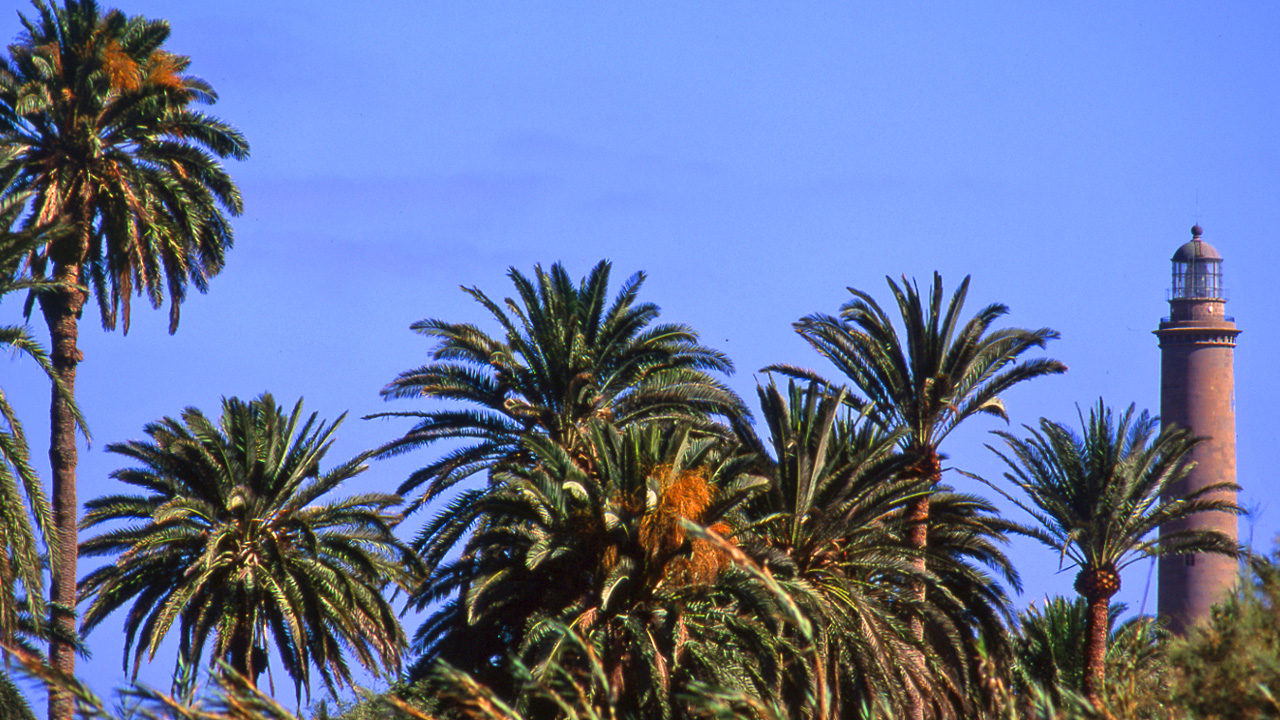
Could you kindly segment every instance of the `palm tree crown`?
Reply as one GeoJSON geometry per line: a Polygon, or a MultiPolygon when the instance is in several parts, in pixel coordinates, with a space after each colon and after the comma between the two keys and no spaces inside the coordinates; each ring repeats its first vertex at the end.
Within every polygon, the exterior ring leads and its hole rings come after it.
{"type": "Polygon", "coordinates": [[[620,429],[605,421],[592,421],[587,429],[588,467],[543,434],[524,441],[533,461],[497,469],[492,485],[464,492],[424,530],[423,544],[432,575],[414,597],[421,607],[443,600],[417,637],[425,653],[417,673],[439,658],[498,684],[519,662],[543,669],[569,653],[562,628],[580,635],[592,644],[616,693],[610,704],[670,712],[674,692],[698,680],[762,693],[772,687],[779,663],[762,663],[756,658],[776,655],[779,599],[730,540],[732,511],[766,481],[749,471],[754,459],[718,437],[694,436],[686,426],[651,423],[620,429]],[[475,528],[455,561],[441,563],[468,528],[475,528]]]}
{"type": "Polygon", "coordinates": [[[318,422],[314,413],[303,422],[301,400],[287,416],[269,394],[247,403],[235,398],[224,400],[222,416],[216,424],[191,407],[179,419],[167,418],[145,427],[150,440],[111,444],[108,449],[140,464],[114,473],[112,477],[143,490],[144,494],[107,496],[87,503],[86,528],[122,521],[129,523],[86,540],[81,547],[84,556],[116,556],[115,562],[86,575],[81,584],[82,597],[90,603],[82,623],[87,633],[118,608],[133,601],[126,624],[125,664],[136,641],[132,660],[135,674],[144,654],[152,657],[175,620],[179,625],[181,666],[197,666],[210,635],[214,636],[213,660],[225,659],[252,684],[268,662],[267,643],[272,642],[297,689],[308,686],[313,665],[328,686],[352,681],[344,653],[349,650],[368,670],[396,669],[406,639],[381,589],[389,582],[408,588],[413,582],[411,554],[392,536],[394,496],[370,493],[325,502],[321,499],[364,470],[364,454],[322,473],[320,463],[331,446],[337,423],[318,422]]]}
{"type": "Polygon", "coordinates": [[[660,312],[657,305],[636,300],[645,276],[638,272],[624,283],[611,303],[607,299],[611,264],[603,260],[577,285],[558,262],[547,271],[537,265],[532,280],[513,268],[507,272],[519,295],[501,305],[476,288],[464,289],[500,323],[503,335],[493,338],[474,325],[429,319],[413,324],[414,331],[439,341],[430,364],[402,373],[382,391],[385,398],[422,397],[461,402],[469,408],[385,413],[381,416],[413,417],[419,421],[407,434],[381,448],[384,455],[401,453],[451,438],[470,442],[413,474],[400,488],[402,495],[428,484],[414,509],[466,476],[520,454],[520,439],[535,433],[573,451],[585,447],[587,422],[603,418],[620,427],[651,420],[680,419],[708,429],[713,415],[734,421],[748,414],[738,397],[710,373],[732,373],[732,363],[721,353],[699,344],[697,334],[683,324],[653,324],[660,312]]]}
{"type": "Polygon", "coordinates": [[[903,278],[902,286],[886,278],[899,311],[901,334],[892,319],[868,293],[849,287],[854,297],[841,308],[840,318],[822,314],[809,315],[796,324],[797,331],[861,390],[875,418],[885,426],[903,430],[901,442],[906,451],[918,457],[920,478],[930,479],[937,476],[938,447],[948,434],[963,421],[977,414],[991,414],[1008,420],[1000,395],[1015,384],[1038,376],[1065,372],[1066,366],[1056,360],[1041,358],[1018,362],[1018,358],[1033,348],[1042,348],[1059,334],[1049,329],[1027,330],[1019,328],[991,329],[995,322],[1009,311],[1006,305],[991,303],[961,325],[961,316],[970,280],[967,275],[943,309],[944,292],[941,277],[936,272],[927,303],[916,284],[903,278]]]}
{"type": "Polygon", "coordinates": [[[1061,559],[1080,567],[1074,588],[1089,602],[1090,611],[1084,688],[1089,698],[1096,701],[1102,683],[1106,636],[1106,611],[1110,598],[1120,589],[1120,570],[1144,558],[1168,554],[1210,552],[1236,556],[1239,548],[1232,539],[1216,531],[1189,528],[1156,534],[1163,525],[1203,512],[1241,513],[1240,507],[1212,494],[1239,488],[1231,483],[1217,483],[1180,497],[1169,491],[1192,467],[1189,454],[1198,441],[1186,429],[1170,426],[1156,432],[1158,422],[1145,412],[1136,415],[1133,405],[1117,416],[1100,401],[1085,418],[1081,412],[1082,436],[1061,424],[1043,418],[1026,440],[999,431],[1009,454],[994,450],[1010,468],[1005,477],[1027,500],[992,486],[1033,517],[1037,525],[1024,531],[1059,553],[1061,559]]]}
{"type": "Polygon", "coordinates": [[[193,103],[213,104],[218,97],[207,82],[186,74],[190,59],[161,49],[171,32],[166,21],[124,16],[119,10],[101,11],[94,0],[67,0],[62,8],[34,0],[37,19],[21,18],[26,31],[20,42],[9,47],[11,57],[0,61],[0,146],[17,151],[16,161],[8,167],[14,192],[35,191],[33,220],[44,223],[62,217],[79,229],[33,251],[29,260],[36,275],[60,266],[84,266],[98,299],[105,328],[114,328],[118,313],[128,331],[130,296],[136,291],[158,307],[167,291],[171,299],[170,330],[175,330],[187,281],[204,291],[207,279],[222,269],[225,250],[232,245],[232,232],[223,212],[239,215],[243,207],[240,193],[216,158],[247,158],[249,145],[238,131],[219,120],[192,109],[193,103]]]}
{"type": "Polygon", "coordinates": [[[1061,424],[1041,418],[1038,429],[1029,427],[1030,437],[1023,440],[1003,430],[997,433],[1006,443],[1008,454],[995,450],[1011,470],[1004,475],[1031,503],[995,488],[1036,519],[1037,527],[1028,530],[1038,539],[1083,570],[1116,572],[1141,559],[1159,555],[1195,552],[1238,553],[1237,545],[1219,532],[1191,529],[1155,534],[1164,524],[1202,512],[1242,512],[1234,503],[1211,497],[1215,492],[1239,489],[1233,483],[1219,483],[1184,496],[1170,496],[1169,491],[1191,468],[1189,453],[1199,441],[1186,429],[1170,426],[1157,433],[1158,421],[1145,412],[1136,415],[1133,405],[1118,416],[1099,401],[1086,418],[1082,414],[1083,436],[1061,424]]]}

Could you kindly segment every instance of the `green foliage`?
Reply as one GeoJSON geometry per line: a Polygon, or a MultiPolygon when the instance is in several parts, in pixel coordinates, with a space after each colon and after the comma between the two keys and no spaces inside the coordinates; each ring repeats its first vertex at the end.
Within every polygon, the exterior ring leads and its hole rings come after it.
{"type": "MultiPolygon", "coordinates": [[[[31,463],[28,441],[23,426],[4,392],[0,388],[0,641],[12,642],[19,629],[19,615],[29,611],[32,619],[42,620],[46,613],[44,598],[44,564],[39,543],[51,546],[54,533],[50,507],[39,477],[31,463]]],[[[25,279],[16,275],[20,260],[42,236],[12,230],[22,209],[23,195],[0,199],[0,297],[27,285],[25,279]]],[[[31,358],[57,388],[58,384],[47,353],[21,326],[0,326],[0,347],[31,358]]]]}
{"type": "Polygon", "coordinates": [[[416,418],[417,424],[402,437],[382,447],[383,456],[433,446],[440,441],[459,440],[467,443],[412,474],[398,489],[403,495],[423,488],[411,512],[467,476],[505,461],[522,460],[521,439],[540,434],[573,453],[585,447],[590,420],[605,419],[622,428],[641,423],[677,419],[705,430],[715,430],[714,415],[735,422],[748,415],[740,399],[711,373],[732,373],[732,364],[724,354],[698,344],[698,335],[684,324],[654,324],[659,314],[658,305],[637,300],[645,275],[637,272],[624,283],[611,303],[607,297],[611,265],[603,260],[576,286],[558,262],[547,271],[536,265],[532,280],[513,268],[507,272],[518,293],[500,305],[476,288],[464,288],[501,326],[502,334],[494,338],[472,324],[429,319],[413,324],[413,330],[438,342],[429,364],[402,373],[382,391],[385,399],[420,398],[460,402],[462,407],[440,410],[392,412],[380,416],[416,418]]]}
{"type": "Polygon", "coordinates": [[[1009,455],[992,448],[1010,469],[1004,477],[1028,499],[1013,496],[997,486],[991,486],[1034,518],[1038,525],[1022,530],[1059,553],[1060,563],[1068,560],[1080,568],[1075,587],[1087,602],[1087,619],[1080,650],[1084,672],[1083,692],[1094,703],[1105,702],[1108,601],[1120,588],[1120,571],[1140,559],[1175,553],[1208,552],[1234,555],[1239,551],[1233,540],[1219,532],[1185,528],[1157,533],[1166,525],[1203,512],[1241,512],[1234,502],[1214,494],[1239,488],[1231,483],[1217,483],[1179,497],[1171,489],[1190,469],[1189,455],[1197,442],[1187,430],[1169,426],[1156,434],[1157,422],[1145,412],[1135,417],[1133,405],[1117,417],[1100,400],[1086,419],[1081,412],[1082,436],[1063,425],[1042,418],[1038,429],[1027,427],[1031,438],[1024,440],[1006,432],[996,433],[1005,441],[1009,455]]]}
{"type": "Polygon", "coordinates": [[[198,666],[206,643],[213,636],[212,663],[223,659],[252,682],[266,666],[268,642],[273,644],[300,696],[314,665],[327,687],[351,682],[347,653],[372,671],[397,669],[406,638],[382,590],[389,582],[407,589],[414,582],[416,562],[391,532],[397,497],[372,492],[325,502],[323,498],[366,469],[364,454],[322,473],[320,467],[339,422],[319,423],[315,414],[303,420],[301,400],[287,416],[269,394],[249,402],[226,398],[216,424],[196,409],[145,426],[150,440],[111,444],[107,449],[140,464],[114,473],[112,477],[142,490],[143,494],[106,496],[87,503],[86,528],[96,528],[122,521],[127,523],[84,541],[81,549],[84,556],[116,556],[116,561],[85,576],[80,588],[89,605],[82,624],[86,634],[120,606],[133,602],[126,621],[125,664],[136,671],[144,656],[152,657],[175,621],[180,641],[178,678],[183,667],[198,666]]]}
{"type": "Polygon", "coordinates": [[[1216,607],[1207,624],[1192,629],[1185,639],[1174,642],[1170,652],[1171,663],[1176,669],[1175,700],[1195,717],[1207,720],[1248,720],[1280,717],[1280,552],[1268,557],[1252,557],[1240,586],[1233,595],[1216,607]]]}
{"type": "Polygon", "coordinates": [[[793,715],[840,716],[873,701],[900,712],[906,701],[904,693],[908,685],[932,682],[899,661],[915,646],[900,608],[913,602],[905,592],[904,580],[917,572],[901,542],[896,516],[920,484],[895,479],[904,462],[894,450],[897,437],[848,412],[847,394],[812,383],[805,388],[789,383],[785,393],[772,383],[759,389],[763,419],[770,433],[768,450],[761,445],[756,451],[772,482],[745,505],[743,549],[766,566],[814,627],[814,640],[807,656],[791,665],[785,694],[793,715]]]}
{"type": "Polygon", "coordinates": [[[50,6],[42,0],[33,0],[36,17],[19,16],[26,31],[0,61],[0,150],[14,155],[0,176],[6,194],[32,193],[30,225],[64,219],[75,231],[53,236],[30,252],[28,261],[35,276],[44,277],[50,265],[84,266],[99,303],[104,327],[115,328],[118,314],[128,332],[131,296],[136,292],[158,308],[167,293],[170,299],[170,331],[176,330],[179,308],[189,282],[201,291],[223,266],[225,251],[232,245],[232,230],[223,212],[239,215],[243,207],[240,193],[217,159],[248,157],[248,144],[238,131],[217,119],[194,109],[194,105],[215,103],[217,95],[206,81],[185,74],[191,60],[163,49],[170,32],[167,22],[101,10],[95,0],[70,0],[50,6]]]}
{"type": "MultiPolygon", "coordinates": [[[[1019,686],[1024,691],[1034,687],[1045,688],[1056,701],[1061,699],[1063,691],[1080,692],[1083,687],[1084,670],[1083,657],[1080,651],[1084,644],[1087,615],[1087,603],[1082,597],[1071,601],[1059,596],[1045,600],[1040,608],[1034,604],[1020,615],[1017,636],[1014,642],[1017,663],[1015,669],[1019,686]]],[[[1108,633],[1122,611],[1122,605],[1112,603],[1108,615],[1108,633]]]]}
{"type": "MultiPolygon", "coordinates": [[[[136,683],[127,688],[116,691],[118,701],[110,705],[81,679],[54,668],[34,654],[18,651],[14,653],[20,673],[66,693],[74,701],[74,715],[82,720],[302,720],[259,689],[253,683],[224,664],[219,664],[212,675],[208,695],[200,699],[176,697],[136,683]]],[[[394,719],[396,715],[383,715],[394,719]]]]}
{"type": "MultiPolygon", "coordinates": [[[[424,720],[437,717],[443,720],[540,720],[555,718],[579,720],[645,720],[649,718],[782,720],[790,717],[782,706],[755,693],[694,680],[674,693],[671,708],[637,707],[625,697],[626,688],[618,685],[622,678],[612,671],[594,643],[567,626],[558,625],[551,629],[563,652],[535,667],[516,659],[509,667],[515,694],[510,700],[466,673],[444,663],[436,664],[417,690],[426,700],[408,701],[392,696],[371,700],[365,708],[381,708],[385,718],[398,714],[424,720]]],[[[344,716],[344,720],[357,720],[351,716],[344,716]]]]}
{"type": "MultiPolygon", "coordinates": [[[[1081,649],[1085,643],[1088,612],[1087,602],[1082,598],[1071,600],[1055,596],[1045,600],[1040,607],[1033,605],[1020,615],[1017,634],[1014,641],[1015,661],[1013,668],[1016,687],[1026,697],[1041,691],[1054,705],[1062,705],[1084,691],[1085,668],[1081,649]]],[[[1159,710],[1168,699],[1168,664],[1163,650],[1169,635],[1153,618],[1138,616],[1116,625],[1125,608],[1124,604],[1112,603],[1108,609],[1106,671],[1108,681],[1102,701],[1116,716],[1125,718],[1162,717],[1159,710]]]]}
{"type": "MultiPolygon", "coordinates": [[[[991,414],[1008,420],[1000,394],[1014,385],[1036,377],[1065,372],[1066,366],[1055,360],[1040,358],[1018,362],[1018,358],[1034,348],[1042,348],[1059,334],[1047,328],[1032,331],[1019,328],[991,329],[995,322],[1009,311],[1003,304],[991,304],[960,325],[969,282],[966,276],[943,309],[944,295],[941,276],[935,273],[927,302],[916,284],[903,278],[902,286],[886,278],[899,311],[900,329],[868,293],[850,288],[854,298],[842,306],[839,318],[824,314],[812,314],[795,323],[797,331],[861,391],[873,419],[883,426],[902,430],[902,447],[922,460],[932,456],[950,432],[968,418],[978,414],[991,414]]],[[[777,366],[779,370],[798,376],[812,375],[789,366],[777,366]]]]}
{"type": "Polygon", "coordinates": [[[996,433],[1005,441],[1009,455],[992,448],[1011,470],[1004,477],[1028,499],[1023,500],[994,485],[990,486],[1030,515],[1038,525],[1023,530],[1060,554],[1060,558],[1082,568],[1105,568],[1116,572],[1141,559],[1167,554],[1209,552],[1235,556],[1239,547],[1222,533],[1189,529],[1155,534],[1163,525],[1203,512],[1241,513],[1239,506],[1213,495],[1240,489],[1232,483],[1217,483],[1181,497],[1170,496],[1170,488],[1190,471],[1189,453],[1198,442],[1186,429],[1171,427],[1156,432],[1159,423],[1145,412],[1136,416],[1132,405],[1118,417],[1100,401],[1085,418],[1082,413],[1083,436],[1061,424],[1042,418],[1038,429],[1027,426],[1031,438],[1023,440],[1007,432],[996,433]]]}
{"type": "Polygon", "coordinates": [[[9,672],[0,673],[0,720],[36,720],[37,717],[24,696],[8,673],[9,672]]]}
{"type": "Polygon", "coordinates": [[[572,628],[605,667],[619,706],[667,715],[674,697],[690,682],[702,681],[759,695],[777,683],[778,626],[790,612],[779,592],[727,538],[733,530],[724,520],[765,481],[749,472],[751,459],[716,437],[694,437],[688,427],[653,423],[622,428],[600,421],[590,424],[585,452],[571,453],[546,436],[534,435],[524,441],[531,461],[496,471],[491,486],[463,494],[426,527],[421,543],[432,575],[413,599],[421,605],[448,597],[418,633],[424,652],[418,675],[441,657],[502,693],[512,693],[513,661],[540,672],[568,652],[560,627],[572,628]],[[465,531],[474,528],[456,562],[441,562],[465,531]]]}

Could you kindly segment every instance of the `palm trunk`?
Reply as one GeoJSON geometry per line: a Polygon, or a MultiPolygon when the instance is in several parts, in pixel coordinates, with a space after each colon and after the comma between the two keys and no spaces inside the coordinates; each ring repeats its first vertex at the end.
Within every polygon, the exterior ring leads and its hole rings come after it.
{"type": "MultiPolygon", "coordinates": [[[[907,508],[908,529],[907,530],[907,545],[921,554],[911,561],[920,576],[927,572],[927,563],[923,554],[927,547],[929,506],[929,497],[925,495],[910,502],[907,508]]],[[[908,716],[910,720],[924,720],[927,701],[921,690],[927,669],[923,651],[913,648],[908,654],[907,660],[917,677],[917,682],[908,687],[908,716]]],[[[923,647],[924,633],[923,619],[918,613],[913,612],[910,619],[909,627],[911,635],[919,647],[923,647]]],[[[913,579],[910,583],[909,595],[922,607],[927,593],[926,583],[920,579],[913,579]]]]}
{"type": "Polygon", "coordinates": [[[1097,709],[1104,680],[1106,647],[1109,627],[1109,598],[1089,597],[1086,626],[1085,655],[1083,690],[1085,696],[1097,709]]]}
{"type": "MultiPolygon", "coordinates": [[[[51,436],[49,453],[52,475],[52,502],[57,546],[50,549],[52,571],[50,620],[53,627],[49,642],[51,667],[69,676],[74,676],[76,651],[69,639],[75,637],[75,617],[78,545],[78,512],[76,474],[78,455],[76,443],[76,418],[72,409],[77,367],[82,355],[78,349],[78,318],[86,300],[85,293],[79,289],[80,265],[55,263],[53,278],[62,288],[40,295],[40,306],[50,332],[53,370],[62,387],[53,387],[50,410],[51,436]]],[[[75,712],[74,699],[68,692],[49,686],[48,720],[72,720],[75,712]]]]}
{"type": "MultiPolygon", "coordinates": [[[[931,448],[920,449],[921,457],[914,469],[914,476],[927,480],[927,492],[909,503],[907,507],[907,543],[919,556],[911,561],[919,576],[910,582],[909,591],[912,598],[922,607],[927,595],[927,584],[922,578],[928,570],[925,552],[928,546],[928,525],[931,493],[941,481],[941,461],[936,451],[931,448]]],[[[924,720],[929,699],[921,689],[927,686],[923,681],[927,674],[926,658],[921,650],[912,650],[908,655],[907,659],[917,677],[917,683],[908,688],[908,720],[924,720]]],[[[912,637],[919,647],[923,649],[924,637],[923,617],[913,611],[909,626],[912,637]]]]}
{"type": "MultiPolygon", "coordinates": [[[[908,522],[907,537],[908,546],[920,554],[911,563],[922,577],[927,571],[927,563],[924,554],[928,546],[928,524],[930,504],[930,497],[927,495],[911,500],[907,507],[907,518],[908,522]]],[[[917,602],[922,602],[926,599],[927,585],[922,579],[912,579],[911,584],[911,595],[917,602]]],[[[916,618],[913,622],[913,631],[917,640],[923,639],[923,629],[916,618]]]]}

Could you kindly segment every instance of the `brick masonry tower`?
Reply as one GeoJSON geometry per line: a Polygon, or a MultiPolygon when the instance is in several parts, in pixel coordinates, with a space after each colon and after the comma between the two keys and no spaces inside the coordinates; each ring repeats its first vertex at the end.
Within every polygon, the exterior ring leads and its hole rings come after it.
{"type": "MultiPolygon", "coordinates": [[[[1192,452],[1196,466],[1174,492],[1190,492],[1217,482],[1236,482],[1236,438],[1234,412],[1233,353],[1238,333],[1233,318],[1224,315],[1225,293],[1222,284],[1222,257],[1211,245],[1201,240],[1201,227],[1192,227],[1193,239],[1179,248],[1172,258],[1172,285],[1169,296],[1170,316],[1162,320],[1156,333],[1161,350],[1161,421],[1164,426],[1172,424],[1190,428],[1196,436],[1208,438],[1192,452]]],[[[1188,628],[1209,618],[1211,606],[1225,598],[1238,581],[1238,562],[1223,556],[1201,554],[1164,556],[1159,562],[1159,611],[1175,634],[1183,634],[1188,628]]],[[[1171,531],[1186,528],[1215,529],[1237,539],[1237,518],[1231,514],[1213,512],[1200,514],[1166,529],[1171,531]]],[[[1236,492],[1223,492],[1225,499],[1236,501],[1236,492]]]]}

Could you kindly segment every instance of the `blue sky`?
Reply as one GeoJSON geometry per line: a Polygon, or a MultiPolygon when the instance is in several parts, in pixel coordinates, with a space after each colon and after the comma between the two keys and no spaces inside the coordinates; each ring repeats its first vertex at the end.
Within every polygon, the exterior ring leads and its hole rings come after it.
{"type": "MultiPolygon", "coordinates": [[[[1048,353],[1070,365],[1070,373],[1017,388],[1005,399],[1015,425],[1042,417],[1074,422],[1076,403],[1159,408],[1159,351],[1152,331],[1166,312],[1171,256],[1197,221],[1223,256],[1230,313],[1243,329],[1236,355],[1239,480],[1258,515],[1241,529],[1267,548],[1280,525],[1267,449],[1280,441],[1273,418],[1280,399],[1269,358],[1280,356],[1273,274],[1280,265],[1280,129],[1275,74],[1280,65],[1280,5],[1269,3],[783,3],[397,2],[335,3],[130,0],[123,10],[172,21],[171,50],[193,57],[192,72],[210,81],[223,98],[211,111],[240,128],[252,143],[252,159],[230,167],[246,198],[226,271],[184,305],[178,335],[166,335],[167,315],[137,306],[130,336],[104,332],[85,314],[78,393],[96,439],[79,466],[82,499],[116,490],[107,443],[141,436],[144,423],[193,405],[214,414],[221,396],[272,392],[284,404],[301,396],[326,419],[347,411],[334,461],[396,437],[406,424],[358,419],[372,412],[422,408],[412,402],[383,403],[377,392],[399,372],[424,363],[430,345],[407,328],[422,317],[484,322],[485,313],[457,288],[468,284],[505,296],[505,270],[561,261],[578,277],[602,257],[614,261],[615,283],[638,269],[649,274],[643,297],[662,306],[664,319],[690,324],[738,365],[731,385],[752,400],[759,368],[781,361],[829,370],[790,328],[805,313],[837,310],[852,285],[886,299],[884,276],[942,274],[949,288],[971,274],[970,308],[997,301],[1011,306],[1010,324],[1060,330],[1048,353]]],[[[1070,590],[1074,572],[1056,574],[1056,555],[1027,541],[1010,550],[1028,588],[1018,604],[1070,590]]],[[[30,363],[15,363],[0,378],[44,454],[47,392],[30,363]]],[[[1000,468],[982,444],[1003,424],[979,420],[948,443],[953,465],[994,477],[1000,468]]],[[[96,657],[82,666],[104,691],[120,678],[119,630],[105,625],[89,637],[96,657]]],[[[390,491],[427,456],[375,463],[359,482],[390,491]]],[[[25,2],[0,0],[0,36],[14,37],[25,2]]],[[[1140,604],[1147,565],[1126,573],[1121,598],[1140,604]]],[[[159,659],[142,677],[166,686],[171,659],[159,659]]],[[[21,305],[12,299],[0,312],[6,323],[18,318],[21,305]]]]}

